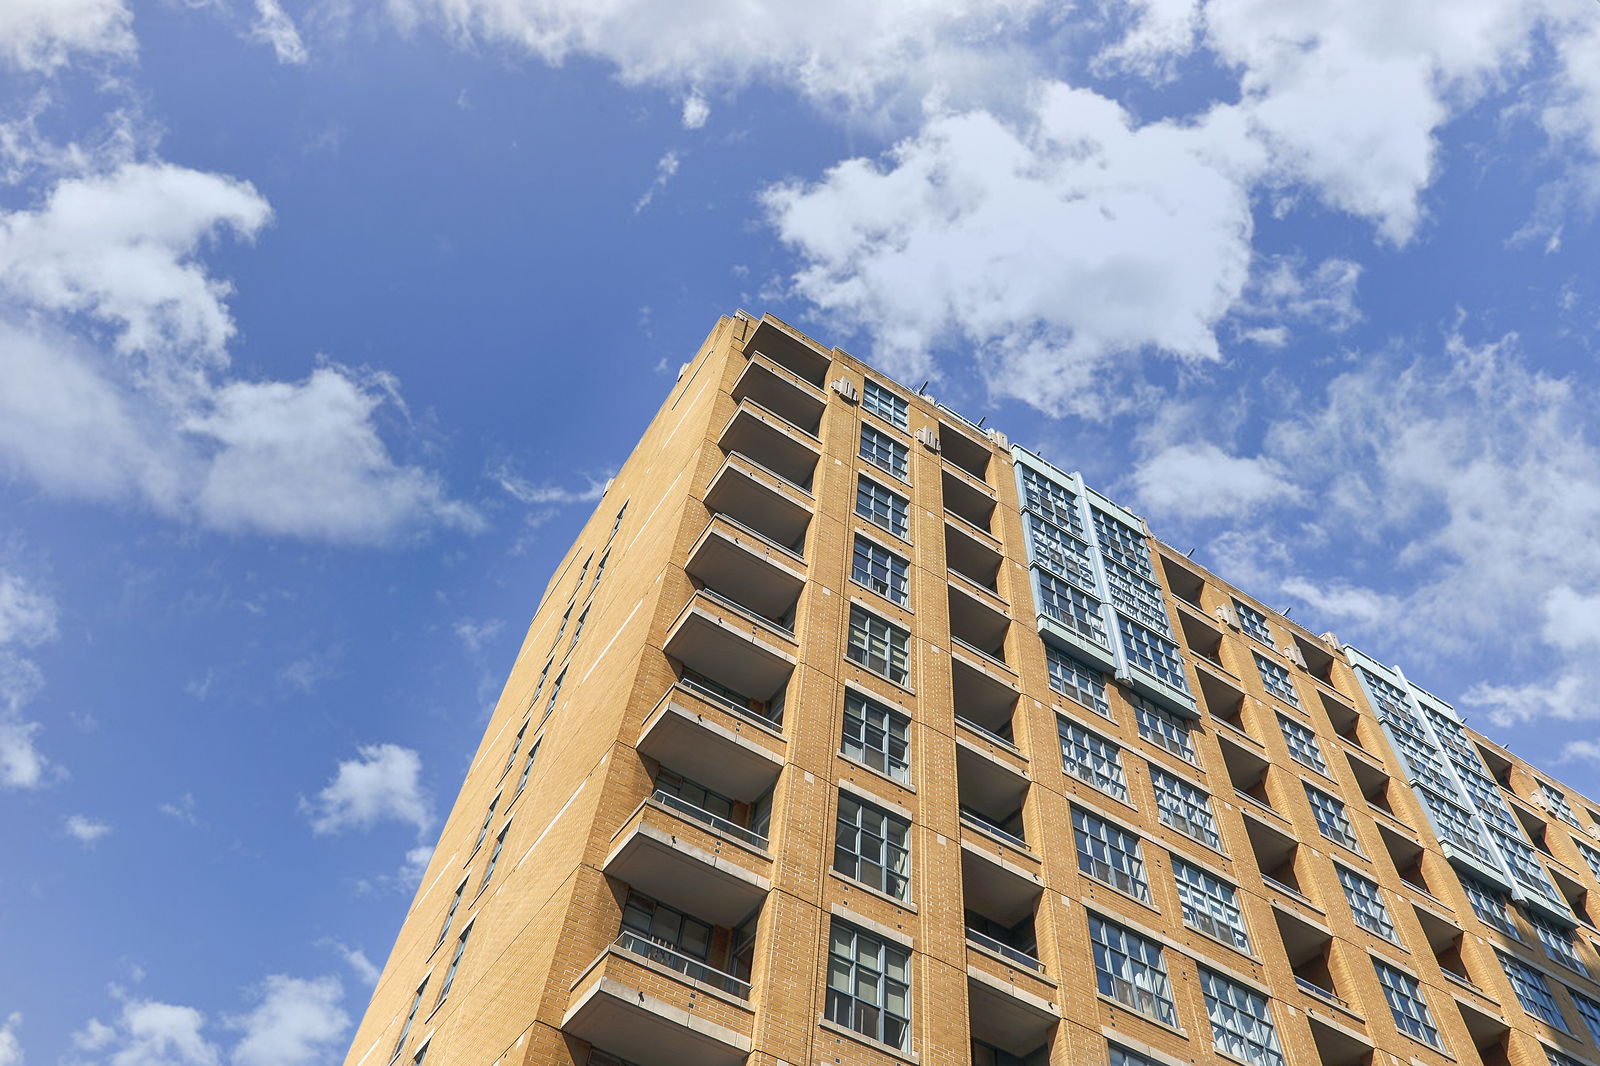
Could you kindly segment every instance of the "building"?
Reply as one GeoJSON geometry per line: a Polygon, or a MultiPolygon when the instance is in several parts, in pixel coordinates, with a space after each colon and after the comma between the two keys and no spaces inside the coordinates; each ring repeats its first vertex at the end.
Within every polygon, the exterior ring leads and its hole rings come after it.
{"type": "Polygon", "coordinates": [[[1149,536],[1144,522],[1046,461],[775,320],[723,317],[689,364],[548,586],[353,1044],[347,1066],[896,1065],[1135,1066],[1236,1062],[1266,1066],[1600,1065],[1600,814],[1595,806],[1464,725],[1448,705],[1377,660],[1298,626],[1149,536]]]}

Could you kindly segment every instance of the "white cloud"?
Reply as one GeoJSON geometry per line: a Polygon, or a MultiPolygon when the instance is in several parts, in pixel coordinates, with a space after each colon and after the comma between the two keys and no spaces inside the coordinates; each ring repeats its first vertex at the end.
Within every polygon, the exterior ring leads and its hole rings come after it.
{"type": "Polygon", "coordinates": [[[503,464],[490,472],[489,477],[505,492],[520,503],[531,505],[561,505],[596,501],[603,496],[607,480],[590,478],[583,489],[571,489],[547,483],[536,484],[516,473],[507,465],[503,464]]]}
{"type": "Polygon", "coordinates": [[[277,0],[256,0],[257,19],[252,27],[250,36],[271,46],[279,62],[287,64],[304,64],[308,58],[308,53],[296,26],[277,0]]]}
{"type": "Polygon", "coordinates": [[[341,762],[334,777],[312,802],[301,800],[301,810],[310,817],[313,831],[320,835],[370,827],[381,821],[394,820],[412,825],[421,833],[432,823],[429,798],[420,784],[421,760],[415,751],[392,744],[385,743],[358,747],[358,758],[341,762]]]}
{"type": "Polygon", "coordinates": [[[1282,256],[1264,259],[1252,280],[1242,312],[1281,320],[1309,321],[1334,332],[1346,330],[1361,318],[1355,302],[1356,288],[1362,269],[1358,263],[1339,257],[1325,259],[1309,272],[1303,272],[1294,258],[1282,256]]]}
{"type": "Polygon", "coordinates": [[[1292,577],[1281,581],[1279,586],[1284,593],[1300,600],[1322,615],[1341,621],[1349,620],[1377,627],[1397,612],[1404,609],[1404,604],[1395,597],[1342,582],[1319,584],[1300,577],[1292,577]]]}
{"type": "Polygon", "coordinates": [[[65,827],[68,834],[85,846],[91,846],[111,832],[112,827],[107,823],[84,816],[75,814],[68,817],[65,821],[65,827]]]}
{"type": "Polygon", "coordinates": [[[247,1015],[229,1020],[230,1027],[245,1031],[229,1055],[232,1066],[307,1066],[312,1063],[335,1061],[351,1019],[340,1006],[344,994],[341,983],[332,976],[309,979],[275,975],[267,977],[259,992],[259,1002],[247,1015]]]}
{"type": "Polygon", "coordinates": [[[0,1066],[23,1066],[24,1056],[18,1032],[23,1017],[17,1012],[11,1012],[0,1026],[0,1066]]]}
{"type": "Polygon", "coordinates": [[[681,116],[681,123],[684,129],[699,129],[704,126],[710,115],[710,105],[703,95],[697,92],[692,92],[684,99],[681,116]]]}
{"type": "Polygon", "coordinates": [[[677,172],[680,164],[679,154],[675,151],[668,151],[657,161],[656,174],[651,184],[633,205],[633,213],[636,215],[642,212],[653,200],[657,192],[661,191],[677,172]]]}
{"type": "Polygon", "coordinates": [[[22,717],[23,707],[34,697],[44,682],[38,666],[20,651],[54,640],[57,633],[57,609],[54,601],[17,575],[0,569],[0,788],[34,788],[43,783],[49,763],[33,741],[41,725],[22,717]]]}
{"type": "Polygon", "coordinates": [[[1242,519],[1261,506],[1295,501],[1301,494],[1278,464],[1268,459],[1231,456],[1212,443],[1200,442],[1170,446],[1143,461],[1133,475],[1134,494],[1140,505],[1161,518],[1193,519],[1227,517],[1242,519]]]}
{"type": "Polygon", "coordinates": [[[1121,38],[1105,48],[1095,57],[1094,64],[1097,69],[1110,71],[1121,68],[1145,77],[1164,77],[1173,74],[1173,60],[1188,54],[1194,47],[1201,24],[1200,0],[1129,0],[1125,3],[1113,3],[1106,6],[1128,15],[1130,22],[1121,38]]]}
{"type": "Polygon", "coordinates": [[[208,273],[198,254],[224,234],[250,239],[267,223],[271,209],[249,184],[168,164],[137,163],[59,181],[37,211],[0,212],[0,465],[64,496],[145,504],[158,513],[220,529],[353,543],[384,543],[410,530],[439,526],[477,530],[482,520],[470,507],[448,498],[436,474],[396,461],[379,433],[380,416],[406,413],[394,378],[325,363],[300,382],[228,380],[226,343],[236,330],[225,301],[231,288],[208,273]]]}
{"type": "Polygon", "coordinates": [[[177,802],[164,802],[158,806],[158,811],[166,815],[193,827],[199,827],[201,823],[198,817],[196,800],[192,793],[184,793],[177,802]]]}
{"type": "Polygon", "coordinates": [[[351,947],[340,942],[334,942],[333,946],[362,983],[369,986],[375,985],[380,975],[380,969],[366,955],[361,949],[351,947]]]}
{"type": "Polygon", "coordinates": [[[1244,179],[1260,162],[1235,113],[1222,106],[1193,124],[1157,123],[1138,126],[1118,104],[1090,92],[1052,83],[1040,89],[1027,124],[1012,127],[984,111],[940,116],[895,148],[885,166],[859,158],[837,165],[815,184],[781,184],[764,194],[771,224],[805,261],[793,280],[795,291],[848,324],[872,331],[878,356],[903,375],[933,374],[929,351],[940,343],[973,347],[985,365],[991,388],[1059,413],[1101,414],[1106,400],[1096,378],[1110,364],[1152,348],[1191,363],[1220,358],[1214,327],[1241,296],[1248,277],[1252,220],[1244,179]]]}
{"type": "Polygon", "coordinates": [[[503,628],[503,622],[498,619],[488,619],[481,622],[470,619],[463,619],[454,626],[455,633],[470,653],[476,655],[480,653],[486,644],[496,638],[503,628]]]}
{"type": "Polygon", "coordinates": [[[1547,642],[1566,651],[1575,652],[1585,648],[1600,649],[1600,594],[1582,595],[1566,585],[1559,585],[1549,591],[1544,600],[1544,623],[1542,634],[1547,642]]]}
{"type": "Polygon", "coordinates": [[[65,65],[73,52],[123,57],[131,56],[137,48],[131,27],[132,13],[121,0],[7,0],[0,7],[0,63],[27,71],[50,73],[65,65]]]}
{"type": "Polygon", "coordinates": [[[83,1039],[79,1046],[91,1045],[97,1050],[111,1052],[104,1061],[110,1066],[220,1066],[221,1060],[218,1048],[203,1036],[204,1015],[193,1007],[170,1004],[152,1000],[133,999],[124,1002],[119,1016],[111,1026],[93,1019],[79,1034],[83,1039]]]}

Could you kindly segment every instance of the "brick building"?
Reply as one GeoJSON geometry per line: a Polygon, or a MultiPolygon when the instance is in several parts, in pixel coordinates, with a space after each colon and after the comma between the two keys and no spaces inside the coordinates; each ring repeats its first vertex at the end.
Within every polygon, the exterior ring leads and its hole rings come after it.
{"type": "Polygon", "coordinates": [[[1279,1066],[1600,1065],[1598,808],[1479,734],[1393,667],[1303,629],[1149,536],[1144,522],[1045,460],[773,319],[738,314],[717,322],[550,581],[355,1039],[346,1066],[922,1064],[1140,1066],[1230,1062],[1279,1066]]]}

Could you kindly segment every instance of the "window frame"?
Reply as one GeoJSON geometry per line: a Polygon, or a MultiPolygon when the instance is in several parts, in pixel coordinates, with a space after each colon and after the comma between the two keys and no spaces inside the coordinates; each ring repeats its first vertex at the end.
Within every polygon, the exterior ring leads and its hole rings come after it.
{"type": "Polygon", "coordinates": [[[1097,814],[1074,805],[1071,817],[1079,873],[1147,904],[1153,902],[1142,853],[1142,840],[1138,835],[1097,814]],[[1104,866],[1113,876],[1103,876],[1094,869],[1096,864],[1104,866]],[[1132,885],[1131,889],[1119,883],[1118,874],[1132,885]]]}
{"type": "Polygon", "coordinates": [[[910,717],[851,686],[846,686],[840,751],[844,758],[874,770],[901,784],[910,784],[909,737],[910,717]],[[881,745],[870,744],[875,731],[880,738],[881,745]],[[858,723],[852,738],[852,720],[858,723]],[[875,765],[873,752],[883,765],[875,765]],[[873,718],[882,718],[882,725],[875,724],[873,718]],[[853,709],[852,700],[858,705],[860,709],[853,709]],[[861,753],[852,752],[852,745],[861,753]]]}
{"type": "Polygon", "coordinates": [[[911,894],[911,825],[908,820],[852,792],[840,789],[837,795],[833,871],[900,901],[909,903],[911,894]],[[846,845],[846,833],[852,838],[852,844],[846,845]],[[868,823],[874,820],[878,823],[875,829],[868,823]]]}
{"type": "Polygon", "coordinates": [[[861,422],[857,456],[866,463],[900,481],[909,484],[909,446],[872,425],[861,422]]]}
{"type": "Polygon", "coordinates": [[[824,979],[824,1016],[830,1021],[886,1046],[904,1051],[910,1048],[912,1032],[911,948],[833,916],[830,923],[828,942],[828,964],[824,979]],[[868,985],[862,981],[865,975],[876,991],[877,1003],[860,999],[856,994],[868,985]],[[893,1013],[888,1005],[896,988],[904,1014],[893,1013]],[[896,970],[890,965],[897,959],[902,980],[891,976],[896,970]],[[890,1021],[900,1022],[897,1034],[891,1030],[890,1021]],[[848,939],[848,953],[840,948],[841,941],[848,939]],[[839,1007],[846,1008],[841,1018],[839,1007]],[[873,1012],[868,1017],[863,1009],[873,1012]],[[875,957],[877,966],[870,965],[875,957]]]}
{"type": "Polygon", "coordinates": [[[909,541],[910,529],[910,499],[863,473],[858,473],[856,495],[853,511],[856,516],[904,541],[909,541]],[[880,502],[883,506],[881,511],[877,506],[880,502]]]}
{"type": "Polygon", "coordinates": [[[911,635],[909,630],[857,603],[852,603],[847,625],[847,638],[844,657],[848,661],[903,688],[909,688],[911,683],[911,635]],[[882,645],[882,654],[875,655],[876,645],[882,645]],[[875,627],[883,629],[881,633],[875,633],[875,627]],[[862,639],[856,639],[859,630],[862,639]]]}
{"type": "Polygon", "coordinates": [[[908,559],[858,532],[854,534],[852,549],[851,580],[858,585],[900,607],[909,609],[910,588],[908,559]],[[881,580],[875,575],[880,569],[884,576],[881,580]]]}

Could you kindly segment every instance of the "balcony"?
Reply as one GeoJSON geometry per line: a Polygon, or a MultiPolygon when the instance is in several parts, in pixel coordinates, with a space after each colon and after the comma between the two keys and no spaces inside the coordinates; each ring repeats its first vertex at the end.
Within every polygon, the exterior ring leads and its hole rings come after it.
{"type": "Polygon", "coordinates": [[[1348,1013],[1350,1009],[1348,1002],[1337,993],[1330,964],[1334,936],[1327,927],[1303,914],[1274,906],[1272,912],[1297,985],[1301,991],[1324,1004],[1348,1013]]]}
{"type": "Polygon", "coordinates": [[[948,585],[949,620],[952,640],[983,656],[995,664],[1007,669],[1006,639],[1010,626],[1010,618],[995,602],[953,581],[948,585]]]}
{"type": "Polygon", "coordinates": [[[741,401],[717,441],[725,453],[739,453],[808,492],[820,454],[820,441],[749,398],[741,401]]]}
{"type": "Polygon", "coordinates": [[[783,368],[799,378],[819,388],[824,387],[831,362],[831,356],[794,331],[770,321],[764,320],[757,324],[754,332],[744,345],[744,350],[752,359],[758,355],[783,368]]]}
{"type": "Polygon", "coordinates": [[[773,863],[763,836],[659,790],[640,805],[613,838],[613,845],[602,866],[605,873],[664,903],[722,926],[735,926],[760,904],[770,888],[773,863]]]}
{"type": "Polygon", "coordinates": [[[1236,742],[1230,734],[1218,733],[1217,737],[1224,764],[1236,795],[1277,817],[1283,817],[1274,808],[1268,785],[1271,764],[1262,754],[1236,742]]]}
{"type": "Polygon", "coordinates": [[[575,982],[561,1026],[564,1032],[598,1046],[639,1066],[678,1066],[684,1062],[710,1066],[740,1066],[752,1048],[754,1011],[749,1004],[750,986],[737,978],[627,931],[606,948],[575,982]]]}
{"type": "Polygon", "coordinates": [[[769,619],[784,618],[790,614],[806,582],[806,563],[795,553],[725,515],[715,515],[690,550],[685,566],[687,572],[710,588],[736,601],[756,614],[769,619]]]}
{"type": "Polygon", "coordinates": [[[949,570],[957,572],[998,596],[998,573],[1004,558],[994,538],[982,538],[965,523],[947,521],[945,527],[946,564],[949,570]]]}
{"type": "Polygon", "coordinates": [[[1176,612],[1184,643],[1193,656],[1207,663],[1216,669],[1227,672],[1222,660],[1222,631],[1193,612],[1181,608],[1176,612]]]}
{"type": "Polygon", "coordinates": [[[1061,1018],[1058,986],[1043,973],[1035,958],[968,928],[967,967],[971,1037],[1018,1057],[1026,1056],[1049,1040],[1061,1018]]]}
{"type": "Polygon", "coordinates": [[[826,395],[821,388],[758,352],[752,355],[730,391],[736,401],[749,398],[761,406],[779,415],[810,436],[817,436],[826,403],[826,395]]]}
{"type": "Polygon", "coordinates": [[[1371,1066],[1374,1046],[1371,1040],[1361,1028],[1324,1013],[1308,1011],[1306,1016],[1317,1053],[1317,1061],[1323,1066],[1371,1066]]]}
{"type": "Polygon", "coordinates": [[[769,539],[803,554],[801,548],[814,512],[814,500],[809,492],[773,471],[766,469],[742,454],[736,452],[728,455],[706,489],[705,504],[712,511],[727,515],[769,539]]]}
{"type": "MultiPolygon", "coordinates": [[[[979,483],[986,483],[990,463],[992,459],[992,450],[988,442],[975,439],[949,423],[940,423],[939,428],[940,448],[945,460],[979,483]]],[[[963,422],[968,421],[954,412],[950,412],[963,422]]],[[[973,424],[974,431],[979,429],[973,424]]]]}
{"type": "Polygon", "coordinates": [[[1207,668],[1207,664],[1202,660],[1197,665],[1196,674],[1203,702],[1210,711],[1213,717],[1243,734],[1250,735],[1245,713],[1245,693],[1231,674],[1226,677],[1207,668]]]}
{"type": "Polygon", "coordinates": [[[777,728],[750,710],[690,682],[681,681],[670,687],[646,720],[636,743],[637,751],[721,793],[749,801],[774,786],[784,762],[786,745],[777,728]]]}
{"type": "Polygon", "coordinates": [[[1199,611],[1204,612],[1202,601],[1205,582],[1203,577],[1164,554],[1157,553],[1163,575],[1172,594],[1190,605],[1199,611]]]}
{"type": "Polygon", "coordinates": [[[760,701],[770,700],[786,683],[794,668],[798,647],[792,632],[707,588],[696,591],[669,629],[663,650],[687,667],[732,690],[760,701]]]}
{"type": "Polygon", "coordinates": [[[992,523],[996,502],[993,496],[985,493],[969,481],[947,469],[942,472],[943,499],[946,511],[984,533],[995,536],[992,523]]]}
{"type": "Polygon", "coordinates": [[[1264,883],[1299,903],[1316,910],[1315,905],[1303,893],[1297,870],[1300,843],[1291,827],[1281,826],[1267,820],[1265,813],[1259,813],[1252,807],[1241,808],[1247,838],[1264,883]]]}

